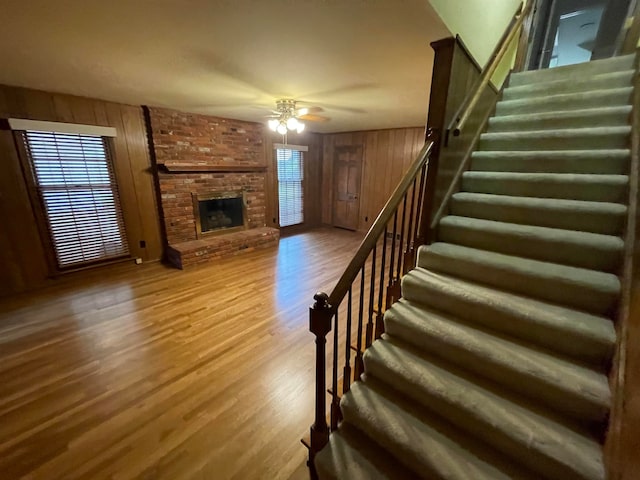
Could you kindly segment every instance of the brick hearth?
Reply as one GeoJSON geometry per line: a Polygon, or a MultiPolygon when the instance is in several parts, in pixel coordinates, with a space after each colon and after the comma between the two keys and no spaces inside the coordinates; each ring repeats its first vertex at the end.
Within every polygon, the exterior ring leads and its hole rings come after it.
{"type": "Polygon", "coordinates": [[[262,124],[184,113],[166,109],[150,108],[151,130],[156,157],[159,167],[159,183],[164,221],[169,246],[168,258],[179,268],[221,257],[259,248],[271,246],[278,242],[279,230],[265,227],[266,204],[265,159],[262,124]],[[203,195],[230,191],[245,191],[247,204],[247,230],[233,233],[212,235],[208,238],[197,239],[192,193],[203,195]],[[243,167],[246,171],[224,171],[243,167]]]}

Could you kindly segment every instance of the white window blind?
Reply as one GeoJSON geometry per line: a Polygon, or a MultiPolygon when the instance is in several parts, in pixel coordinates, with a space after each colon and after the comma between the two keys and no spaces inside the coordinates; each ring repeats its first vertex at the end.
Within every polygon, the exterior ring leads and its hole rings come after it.
{"type": "Polygon", "coordinates": [[[38,191],[43,204],[50,234],[58,265],[62,269],[93,262],[129,255],[117,186],[105,141],[101,136],[35,131],[25,131],[23,137],[38,191]]]}
{"type": "Polygon", "coordinates": [[[304,176],[303,151],[284,148],[279,148],[276,150],[277,160],[279,200],[279,222],[281,227],[284,227],[303,223],[304,219],[303,210],[303,188],[302,183],[304,176]]]}

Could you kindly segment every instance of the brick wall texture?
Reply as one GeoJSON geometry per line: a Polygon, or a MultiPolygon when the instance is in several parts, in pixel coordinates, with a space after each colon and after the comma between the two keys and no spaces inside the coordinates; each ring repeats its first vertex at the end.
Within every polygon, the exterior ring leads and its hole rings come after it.
{"type": "MultiPolygon", "coordinates": [[[[150,108],[151,127],[156,157],[158,164],[182,164],[206,166],[265,166],[263,138],[263,125],[256,123],[180,112],[166,109],[150,108]]],[[[239,173],[207,172],[171,173],[159,171],[159,183],[168,243],[172,245],[196,239],[196,227],[191,193],[206,194],[233,191],[245,191],[247,196],[248,228],[257,228],[265,226],[266,198],[264,173],[239,173]]]]}

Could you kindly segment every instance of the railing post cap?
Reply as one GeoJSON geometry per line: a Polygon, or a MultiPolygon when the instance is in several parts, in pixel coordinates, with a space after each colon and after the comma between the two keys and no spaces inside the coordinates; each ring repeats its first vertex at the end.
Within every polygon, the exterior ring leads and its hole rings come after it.
{"type": "Polygon", "coordinates": [[[328,306],[329,295],[324,292],[320,291],[315,294],[313,298],[314,298],[315,302],[313,306],[314,309],[327,308],[328,306]]]}

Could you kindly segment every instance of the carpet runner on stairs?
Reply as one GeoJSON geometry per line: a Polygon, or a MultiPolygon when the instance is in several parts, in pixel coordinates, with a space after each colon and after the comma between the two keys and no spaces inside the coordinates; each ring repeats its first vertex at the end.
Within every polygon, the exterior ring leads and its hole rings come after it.
{"type": "Polygon", "coordinates": [[[385,334],[364,353],[365,374],[340,401],[343,421],[314,461],[320,479],[507,479],[604,480],[602,446],[611,400],[607,374],[617,339],[612,319],[621,289],[617,272],[622,260],[628,181],[632,84],[635,73],[635,57],[625,56],[578,65],[512,75],[461,184],[461,191],[452,197],[449,214],[440,221],[436,243],[420,247],[417,267],[402,279],[402,299],[385,312],[385,334]]]}

